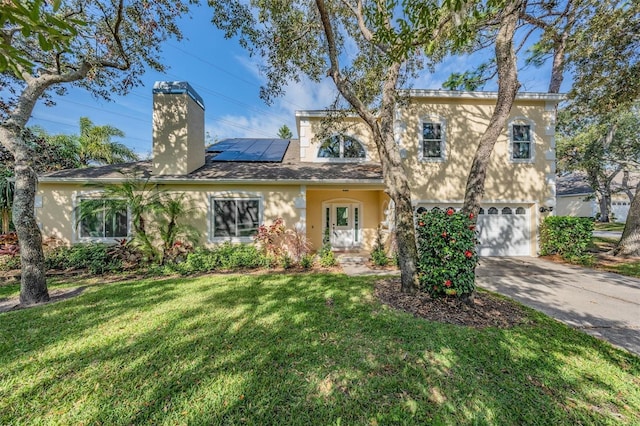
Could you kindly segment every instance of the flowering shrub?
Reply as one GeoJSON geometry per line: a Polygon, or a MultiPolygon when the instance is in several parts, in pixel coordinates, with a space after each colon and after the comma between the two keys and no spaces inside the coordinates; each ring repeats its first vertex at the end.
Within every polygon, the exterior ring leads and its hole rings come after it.
{"type": "Polygon", "coordinates": [[[423,290],[434,296],[463,296],[471,294],[475,288],[475,270],[478,260],[476,249],[476,233],[472,215],[468,216],[448,208],[446,211],[438,210],[424,213],[417,218],[417,233],[419,257],[418,266],[420,284],[423,290]]]}
{"type": "Polygon", "coordinates": [[[253,239],[266,256],[276,259],[282,256],[285,251],[285,233],[286,229],[282,218],[278,218],[270,226],[264,225],[259,226],[257,235],[253,239]]]}
{"type": "Polygon", "coordinates": [[[310,244],[304,233],[298,229],[285,229],[283,218],[277,218],[270,226],[262,225],[258,228],[258,232],[254,239],[255,243],[264,256],[280,264],[286,269],[301,261],[310,252],[310,244]]]}

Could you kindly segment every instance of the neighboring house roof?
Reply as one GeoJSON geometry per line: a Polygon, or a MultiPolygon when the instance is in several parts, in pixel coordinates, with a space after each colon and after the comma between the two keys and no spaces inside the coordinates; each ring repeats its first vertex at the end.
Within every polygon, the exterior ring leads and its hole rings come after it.
{"type": "Polygon", "coordinates": [[[583,195],[588,195],[594,192],[589,183],[585,173],[578,172],[574,172],[566,175],[558,176],[556,180],[556,196],[560,197],[564,196],[583,195]]]}
{"type": "MultiPolygon", "coordinates": [[[[560,197],[563,196],[586,195],[590,195],[594,193],[594,191],[589,182],[586,173],[582,172],[573,172],[566,175],[558,176],[556,179],[556,195],[560,197]]],[[[624,193],[623,182],[623,174],[621,171],[613,180],[611,190],[612,188],[613,193],[624,193]]],[[[628,184],[632,189],[637,185],[640,178],[640,173],[636,171],[631,171],[628,184]]]]}
{"type": "Polygon", "coordinates": [[[316,163],[300,161],[299,141],[292,140],[281,162],[224,161],[224,162],[215,161],[215,155],[207,155],[205,165],[191,173],[183,176],[151,176],[152,165],[151,161],[144,161],[133,163],[57,171],[45,174],[39,177],[40,182],[85,182],[97,180],[104,181],[119,181],[136,172],[140,178],[149,178],[153,181],[204,183],[243,182],[272,182],[276,181],[292,183],[339,183],[343,182],[382,185],[382,169],[379,164],[370,162],[354,163],[316,163]]]}

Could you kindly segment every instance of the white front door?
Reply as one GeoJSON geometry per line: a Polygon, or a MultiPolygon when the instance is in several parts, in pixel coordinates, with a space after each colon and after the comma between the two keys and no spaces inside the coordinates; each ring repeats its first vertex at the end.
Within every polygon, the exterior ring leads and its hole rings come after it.
{"type": "Polygon", "coordinates": [[[330,241],[333,248],[342,249],[355,247],[360,245],[361,235],[361,209],[360,204],[350,203],[332,203],[326,205],[324,209],[325,213],[325,223],[329,230],[330,241]]]}
{"type": "Polygon", "coordinates": [[[354,229],[353,224],[353,215],[351,207],[349,204],[334,204],[332,210],[332,245],[337,248],[345,248],[353,245],[353,233],[354,229]]]}

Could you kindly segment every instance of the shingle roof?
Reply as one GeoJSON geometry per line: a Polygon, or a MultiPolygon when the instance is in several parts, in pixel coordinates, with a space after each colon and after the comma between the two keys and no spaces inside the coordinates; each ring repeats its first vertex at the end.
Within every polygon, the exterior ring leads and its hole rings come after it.
{"type": "MultiPolygon", "coordinates": [[[[379,164],[370,162],[362,163],[317,163],[300,161],[299,142],[293,139],[281,163],[229,162],[219,162],[211,161],[212,156],[208,155],[204,166],[185,176],[170,176],[152,177],[153,182],[165,180],[172,181],[236,181],[259,182],[267,181],[314,182],[349,182],[369,184],[382,184],[382,170],[379,164]]],[[[152,161],[141,161],[141,162],[57,171],[42,175],[39,179],[43,182],[108,180],[120,180],[135,173],[142,178],[147,178],[151,176],[152,161]]]]}
{"type": "Polygon", "coordinates": [[[567,175],[558,176],[556,180],[556,196],[565,196],[585,194],[591,194],[594,192],[588,181],[586,174],[579,172],[574,172],[567,175]]]}

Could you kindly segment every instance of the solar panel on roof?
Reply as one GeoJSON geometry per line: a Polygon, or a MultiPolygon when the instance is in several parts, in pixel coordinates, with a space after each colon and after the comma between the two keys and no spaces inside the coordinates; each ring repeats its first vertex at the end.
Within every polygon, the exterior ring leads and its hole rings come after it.
{"type": "Polygon", "coordinates": [[[281,139],[227,139],[213,145],[206,150],[210,153],[219,153],[211,160],[215,162],[281,162],[289,145],[289,140],[281,139]]]}
{"type": "Polygon", "coordinates": [[[276,162],[278,161],[282,161],[283,156],[287,149],[289,144],[289,140],[274,140],[266,150],[262,156],[263,161],[272,161],[276,162]]]}

